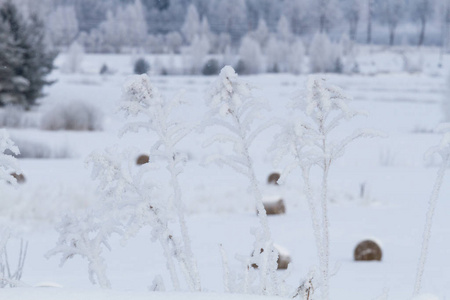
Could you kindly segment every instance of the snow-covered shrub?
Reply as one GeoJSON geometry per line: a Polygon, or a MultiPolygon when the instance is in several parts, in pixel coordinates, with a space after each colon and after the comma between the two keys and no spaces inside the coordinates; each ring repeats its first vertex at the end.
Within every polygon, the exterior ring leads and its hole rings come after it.
{"type": "Polygon", "coordinates": [[[99,73],[101,75],[110,75],[115,73],[115,71],[109,67],[105,62],[101,67],[99,73]]]}
{"type": "Polygon", "coordinates": [[[259,44],[259,43],[255,41],[247,36],[242,39],[240,48],[239,49],[239,57],[244,67],[241,67],[240,74],[258,74],[264,70],[263,62],[263,58],[259,44]]]}
{"type": "Polygon", "coordinates": [[[23,128],[38,127],[38,120],[35,113],[31,112],[27,112],[20,106],[13,105],[9,105],[0,110],[0,127],[19,128],[23,128]]]}
{"type": "Polygon", "coordinates": [[[51,146],[45,142],[41,142],[34,140],[15,138],[16,145],[20,148],[20,154],[11,154],[15,157],[20,158],[45,159],[53,159],[70,158],[72,155],[71,151],[67,145],[57,147],[51,146]]]}
{"type": "Polygon", "coordinates": [[[420,73],[423,71],[424,63],[424,59],[422,54],[420,53],[417,55],[405,53],[402,53],[403,67],[403,71],[410,73],[420,73]]]}
{"type": "Polygon", "coordinates": [[[207,61],[203,67],[202,72],[203,75],[216,75],[218,74],[220,70],[219,63],[217,60],[218,59],[211,59],[207,61]]]}
{"type": "Polygon", "coordinates": [[[102,129],[102,114],[96,107],[81,101],[70,101],[72,102],[59,103],[42,115],[40,127],[45,130],[64,130],[87,131],[96,131],[102,129]]]}
{"type": "Polygon", "coordinates": [[[295,97],[292,108],[300,110],[304,115],[285,127],[281,133],[276,137],[273,148],[276,154],[275,163],[279,163],[286,155],[290,158],[278,182],[282,182],[295,168],[300,167],[303,176],[304,188],[310,212],[319,260],[322,285],[323,287],[322,293],[323,299],[329,299],[329,238],[328,203],[328,176],[331,166],[335,160],[342,156],[347,145],[357,139],[363,137],[372,137],[380,134],[366,130],[358,130],[347,137],[333,140],[332,132],[343,122],[361,114],[349,107],[348,103],[350,99],[340,88],[330,85],[323,79],[311,76],[308,80],[305,94],[301,94],[295,97]],[[311,169],[317,167],[321,172],[320,198],[314,195],[310,176],[311,169]]]}
{"type": "Polygon", "coordinates": [[[263,103],[253,97],[251,87],[247,84],[240,80],[232,67],[226,66],[221,71],[218,79],[212,86],[207,98],[207,103],[210,109],[203,123],[203,128],[211,126],[219,126],[224,130],[206,141],[202,146],[207,147],[216,143],[230,143],[234,152],[227,154],[215,154],[207,158],[206,163],[216,163],[220,166],[225,165],[248,178],[257,210],[260,227],[253,232],[255,239],[253,253],[251,257],[244,259],[245,276],[252,276],[257,281],[256,286],[250,286],[249,282],[233,282],[232,278],[227,275],[225,279],[228,290],[236,292],[251,293],[270,295],[279,295],[283,294],[282,283],[276,274],[278,253],[274,247],[265,209],[262,200],[262,195],[256,177],[252,159],[249,152],[249,148],[257,135],[269,125],[267,124],[257,129],[252,129],[252,123],[264,107],[263,103]],[[250,267],[254,264],[258,266],[256,270],[250,267]]]}
{"type": "Polygon", "coordinates": [[[441,159],[441,164],[438,170],[432,193],[429,200],[429,206],[426,215],[426,220],[424,228],[423,237],[421,248],[421,252],[418,264],[413,295],[418,296],[421,291],[421,284],[427,258],[429,243],[431,236],[431,231],[434,214],[446,170],[449,166],[450,160],[450,123],[443,123],[436,130],[443,133],[442,139],[439,145],[433,147],[427,152],[426,156],[439,155],[441,159]]]}
{"type": "Polygon", "coordinates": [[[150,65],[148,61],[147,60],[143,58],[138,58],[134,64],[134,70],[133,68],[134,73],[139,75],[142,74],[146,74],[148,73],[150,69],[150,65]]]}
{"type": "Polygon", "coordinates": [[[70,46],[66,55],[65,60],[61,69],[63,72],[71,74],[72,73],[78,73],[82,71],[82,63],[84,56],[84,49],[82,45],[75,41],[70,46]]]}

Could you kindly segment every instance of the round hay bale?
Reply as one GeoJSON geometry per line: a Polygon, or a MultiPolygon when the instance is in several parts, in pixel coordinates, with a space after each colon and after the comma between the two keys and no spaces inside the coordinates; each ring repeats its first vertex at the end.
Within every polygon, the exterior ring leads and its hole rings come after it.
{"type": "Polygon", "coordinates": [[[15,178],[18,184],[22,184],[25,183],[26,180],[24,175],[23,174],[11,173],[10,175],[15,178]]]}
{"type": "MultiPolygon", "coordinates": [[[[287,269],[289,264],[291,261],[291,259],[289,253],[283,248],[278,245],[274,245],[274,247],[277,251],[278,253],[277,266],[277,270],[282,270],[287,269]]],[[[250,266],[256,269],[258,268],[258,265],[254,263],[250,266]]],[[[260,254],[264,252],[264,249],[261,248],[260,254]]],[[[252,255],[253,257],[253,253],[254,253],[253,251],[252,255]]]]}
{"type": "Polygon", "coordinates": [[[145,154],[143,154],[141,155],[137,158],[136,164],[138,165],[142,165],[145,164],[149,162],[149,156],[145,154]]]}
{"type": "Polygon", "coordinates": [[[278,266],[277,268],[278,270],[287,269],[290,262],[291,262],[291,258],[289,252],[281,246],[274,244],[274,248],[277,250],[279,255],[278,258],[277,262],[278,266]]]}
{"type": "Polygon", "coordinates": [[[382,251],[379,245],[375,242],[371,240],[364,240],[358,244],[354,251],[354,260],[357,261],[381,261],[382,257],[382,251]]]}
{"type": "Polygon", "coordinates": [[[267,215],[274,215],[285,214],[286,210],[285,203],[284,205],[284,200],[280,197],[275,197],[273,198],[263,198],[263,205],[267,215]]]}
{"type": "Polygon", "coordinates": [[[268,184],[278,185],[277,181],[280,179],[280,174],[276,172],[269,174],[268,181],[267,179],[268,184]]]}

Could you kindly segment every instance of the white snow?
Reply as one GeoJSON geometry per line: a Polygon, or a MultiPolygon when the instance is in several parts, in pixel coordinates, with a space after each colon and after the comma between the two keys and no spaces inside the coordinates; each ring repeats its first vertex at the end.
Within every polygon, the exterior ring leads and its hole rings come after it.
{"type": "MultiPolygon", "coordinates": [[[[443,68],[438,68],[439,56],[437,49],[427,49],[424,53],[424,69],[422,73],[404,73],[401,55],[375,47],[361,50],[358,61],[362,75],[324,75],[331,84],[339,86],[352,97],[354,110],[367,112],[368,116],[342,125],[336,135],[344,137],[358,128],[373,128],[389,134],[386,138],[360,141],[350,145],[330,173],[329,188],[334,200],[329,204],[330,236],[330,293],[330,298],[351,300],[374,299],[388,289],[388,299],[411,299],[429,198],[440,161],[434,155],[424,160],[424,153],[433,145],[439,145],[442,135],[432,131],[443,119],[441,102],[446,89],[446,69],[450,62],[450,55],[444,54],[443,68]],[[375,237],[382,243],[383,261],[375,263],[354,263],[353,250],[362,237],[375,237]],[[370,204],[359,198],[362,183],[370,188],[370,204]]],[[[126,242],[114,235],[110,242],[112,251],[105,251],[104,255],[112,290],[104,291],[89,282],[87,262],[77,257],[70,258],[61,269],[58,256],[46,260],[43,255],[55,247],[58,237],[54,227],[61,214],[81,211],[97,204],[101,199],[84,161],[94,151],[101,151],[115,144],[134,149],[129,161],[133,168],[136,154],[146,153],[158,138],[145,131],[130,134],[119,140],[117,133],[126,120],[115,112],[122,93],[122,86],[132,72],[132,59],[125,55],[84,55],[82,74],[61,74],[58,70],[51,76],[59,81],[45,90],[48,95],[33,114],[42,115],[61,101],[83,100],[98,108],[104,115],[103,131],[84,132],[66,131],[43,131],[36,128],[7,128],[12,138],[45,143],[52,148],[67,146],[74,155],[64,159],[19,159],[20,167],[28,181],[16,189],[1,186],[0,225],[10,227],[17,237],[30,241],[22,281],[30,286],[49,281],[64,288],[10,288],[0,290],[0,299],[10,300],[111,299],[176,299],[194,297],[205,299],[253,299],[249,296],[218,294],[182,294],[149,292],[148,288],[156,276],[161,275],[167,289],[171,289],[169,275],[160,245],[152,242],[150,228],[144,229],[126,242]],[[101,77],[98,72],[104,62],[117,73],[101,77]]],[[[258,225],[254,210],[254,199],[247,190],[248,182],[231,170],[214,165],[203,166],[203,159],[214,153],[225,154],[233,150],[225,144],[217,144],[205,150],[202,146],[206,139],[219,130],[212,129],[212,133],[193,132],[179,143],[179,148],[188,158],[179,180],[188,213],[186,220],[204,291],[219,293],[224,291],[222,262],[219,244],[223,245],[231,271],[239,271],[242,266],[236,255],[250,256],[254,239],[249,229],[258,225]]],[[[292,259],[291,274],[285,281],[295,289],[318,264],[314,238],[300,171],[295,170],[274,194],[281,194],[287,207],[285,215],[269,216],[268,220],[274,242],[288,249],[292,259]]],[[[450,184],[445,176],[437,204],[422,285],[422,293],[435,295],[434,299],[450,298],[450,261],[448,257],[448,241],[450,184]]],[[[265,115],[289,120],[292,116],[288,103],[305,86],[306,75],[266,74],[241,78],[255,87],[255,95],[267,100],[270,111],[265,115]]],[[[151,76],[151,82],[167,100],[183,89],[187,106],[175,116],[188,123],[197,124],[208,110],[204,95],[216,78],[191,76],[181,77],[165,77],[151,76]]],[[[279,128],[270,128],[255,139],[249,151],[254,161],[255,176],[263,192],[270,189],[266,184],[267,176],[275,170],[268,150],[279,128]]],[[[159,184],[155,195],[167,195],[168,176],[161,167],[150,177],[159,184]]],[[[17,257],[18,239],[10,239],[8,253],[14,267],[17,257]]],[[[268,119],[255,120],[254,129],[268,119]]],[[[62,64],[65,58],[61,55],[57,64],[62,64]]],[[[158,57],[148,56],[151,64],[158,57]]],[[[321,174],[311,173],[312,180],[321,174]]]]}

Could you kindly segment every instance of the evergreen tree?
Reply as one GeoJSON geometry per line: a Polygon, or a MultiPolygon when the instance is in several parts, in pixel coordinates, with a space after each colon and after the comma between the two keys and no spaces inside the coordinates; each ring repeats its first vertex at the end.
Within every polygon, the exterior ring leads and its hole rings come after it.
{"type": "Polygon", "coordinates": [[[44,24],[33,14],[27,23],[19,13],[12,1],[8,0],[0,8],[0,30],[5,37],[0,40],[1,47],[6,49],[0,56],[2,65],[8,66],[7,70],[2,70],[2,74],[0,84],[0,105],[4,105],[8,103],[19,104],[28,107],[35,104],[36,99],[42,96],[42,89],[44,86],[52,83],[44,78],[54,69],[53,62],[57,54],[46,49],[45,40],[45,31],[44,24]]]}
{"type": "Polygon", "coordinates": [[[13,39],[11,31],[11,25],[2,21],[0,23],[0,65],[2,66],[0,69],[0,104],[3,105],[16,102],[23,103],[25,99],[23,94],[21,92],[28,86],[28,82],[22,77],[16,76],[15,70],[18,69],[23,62],[22,57],[22,52],[19,48],[16,41],[13,39]],[[22,83],[20,85],[16,84],[20,82],[22,83]]]}

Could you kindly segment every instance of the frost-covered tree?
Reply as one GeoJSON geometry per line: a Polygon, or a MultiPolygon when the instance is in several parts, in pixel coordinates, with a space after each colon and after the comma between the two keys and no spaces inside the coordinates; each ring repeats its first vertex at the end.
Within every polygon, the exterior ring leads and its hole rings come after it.
{"type": "Polygon", "coordinates": [[[102,52],[107,52],[120,53],[122,49],[126,44],[127,38],[127,25],[123,23],[124,19],[119,18],[113,11],[108,11],[106,15],[106,20],[102,22],[99,26],[99,33],[103,42],[102,47],[102,52]]]}
{"type": "Polygon", "coordinates": [[[307,0],[292,0],[284,3],[283,6],[283,15],[288,19],[292,32],[297,35],[301,35],[309,32],[315,27],[312,26],[313,20],[312,21],[313,14],[310,13],[312,8],[310,7],[312,6],[311,1],[307,0]]]}
{"type": "Polygon", "coordinates": [[[106,13],[106,18],[99,26],[99,31],[103,45],[104,52],[109,52],[120,53],[124,47],[128,47],[138,49],[143,47],[147,39],[147,26],[142,5],[141,0],[135,0],[135,2],[124,7],[118,7],[115,11],[111,10],[106,13]]]}
{"type": "Polygon", "coordinates": [[[167,52],[172,53],[180,53],[180,50],[183,43],[183,39],[180,33],[176,32],[170,32],[165,36],[165,40],[167,48],[167,52]]]}
{"type": "Polygon", "coordinates": [[[188,8],[189,2],[184,0],[166,0],[148,1],[148,0],[143,2],[146,7],[146,17],[148,28],[150,33],[155,34],[165,34],[172,31],[179,31],[183,25],[184,21],[184,17],[188,8]]]}
{"type": "Polygon", "coordinates": [[[67,73],[77,73],[82,71],[81,65],[84,57],[84,49],[82,45],[75,41],[75,42],[71,44],[66,55],[64,63],[62,67],[62,70],[67,73]]]}
{"type": "Polygon", "coordinates": [[[203,67],[205,60],[210,48],[209,42],[207,38],[203,36],[196,36],[193,40],[191,45],[186,49],[186,52],[183,57],[186,71],[189,74],[201,74],[201,70],[203,67]]]}
{"type": "Polygon", "coordinates": [[[323,299],[329,299],[329,227],[328,204],[328,180],[330,169],[334,162],[343,155],[348,144],[361,137],[372,137],[380,134],[367,130],[357,130],[345,138],[333,138],[334,131],[343,121],[347,121],[361,114],[353,109],[347,103],[351,100],[340,88],[330,85],[323,79],[311,76],[308,80],[305,93],[294,98],[292,108],[301,111],[303,116],[287,125],[280,134],[276,137],[273,148],[276,154],[274,163],[278,164],[286,155],[290,158],[278,182],[283,182],[290,173],[297,167],[301,168],[304,185],[304,191],[308,202],[319,260],[323,299]],[[310,173],[312,168],[319,168],[321,174],[320,195],[316,196],[313,191],[310,173]]]}
{"type": "Polygon", "coordinates": [[[288,60],[293,58],[289,57],[291,54],[290,50],[291,50],[290,44],[286,41],[278,39],[273,35],[269,40],[266,47],[265,51],[266,57],[266,65],[267,71],[272,72],[287,72],[290,67],[288,64],[288,60]]]}
{"type": "Polygon", "coordinates": [[[323,33],[316,33],[310,45],[309,52],[309,56],[310,72],[314,73],[329,72],[335,72],[339,71],[337,68],[340,59],[339,54],[339,50],[337,46],[332,44],[332,43],[329,39],[327,34],[323,33]]]}
{"type": "Polygon", "coordinates": [[[254,233],[255,237],[253,256],[246,261],[245,267],[247,276],[249,272],[257,272],[258,277],[256,286],[251,288],[249,282],[245,282],[240,291],[246,293],[251,292],[268,295],[280,295],[281,283],[276,273],[278,253],[274,247],[265,209],[262,200],[262,195],[257,181],[253,164],[249,149],[254,140],[269,124],[264,125],[257,129],[252,129],[252,124],[264,106],[261,102],[253,97],[251,87],[239,79],[232,67],[226,66],[221,70],[218,80],[212,85],[207,99],[207,103],[210,109],[203,123],[203,127],[218,126],[224,130],[206,141],[203,146],[207,147],[216,143],[229,143],[232,147],[234,152],[226,154],[214,154],[207,158],[207,162],[230,167],[235,171],[243,175],[249,180],[250,186],[255,202],[260,228],[254,233]],[[254,263],[259,267],[256,271],[251,267],[254,263]]]}
{"type": "Polygon", "coordinates": [[[257,74],[261,72],[264,68],[263,63],[263,59],[259,43],[249,37],[244,37],[241,42],[241,45],[239,49],[239,57],[241,62],[243,66],[240,72],[244,74],[257,74]]]}
{"type": "Polygon", "coordinates": [[[341,13],[340,8],[336,0],[310,0],[310,11],[314,18],[314,22],[318,28],[319,32],[322,33],[328,32],[338,21],[341,17],[341,13]]]}
{"type": "Polygon", "coordinates": [[[192,43],[195,37],[200,35],[201,24],[200,23],[200,18],[196,8],[192,3],[188,8],[183,26],[181,29],[181,33],[182,32],[186,42],[190,45],[192,43]]]}
{"type": "Polygon", "coordinates": [[[280,19],[277,25],[277,29],[276,34],[277,32],[277,38],[281,41],[285,42],[289,42],[292,40],[293,36],[290,26],[290,25],[286,17],[283,14],[280,19]]]}
{"type": "Polygon", "coordinates": [[[122,17],[128,26],[127,27],[127,35],[129,46],[138,49],[143,47],[147,38],[147,30],[148,32],[147,24],[145,18],[144,8],[141,0],[135,0],[133,3],[127,6],[124,11],[125,15],[122,17]]]}
{"type": "Polygon", "coordinates": [[[78,23],[75,10],[73,6],[58,6],[48,17],[46,24],[47,31],[54,45],[59,46],[69,46],[74,40],[79,32],[78,23]]]}
{"type": "Polygon", "coordinates": [[[420,257],[418,263],[416,276],[413,295],[417,296],[420,294],[423,275],[428,254],[429,242],[431,237],[431,233],[433,218],[439,196],[445,173],[450,164],[450,123],[442,123],[437,129],[438,132],[442,132],[443,136],[439,145],[433,147],[427,152],[427,156],[435,155],[436,154],[440,156],[441,160],[441,165],[438,171],[432,192],[429,200],[429,204],[427,212],[422,241],[420,257]]]}
{"type": "Polygon", "coordinates": [[[249,32],[248,36],[255,40],[259,43],[261,48],[263,49],[265,48],[270,36],[270,33],[268,28],[264,19],[260,19],[258,23],[258,26],[255,31],[249,32]]]}
{"type": "Polygon", "coordinates": [[[305,53],[305,49],[303,43],[300,39],[296,39],[296,41],[289,46],[289,53],[286,58],[287,60],[287,71],[292,73],[295,74],[300,74],[303,70],[303,64],[305,53]]]}
{"type": "Polygon", "coordinates": [[[232,41],[236,43],[244,36],[247,30],[246,7],[245,0],[230,0],[226,1],[218,0],[212,0],[210,6],[212,10],[207,19],[215,21],[211,23],[212,30],[217,33],[222,33],[224,32],[230,34],[232,41]]]}

